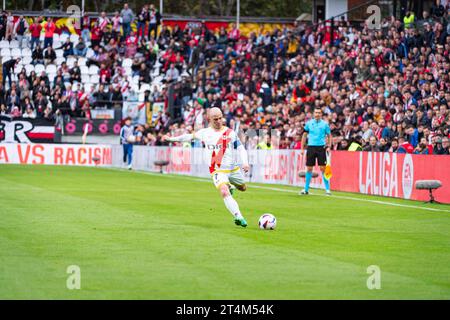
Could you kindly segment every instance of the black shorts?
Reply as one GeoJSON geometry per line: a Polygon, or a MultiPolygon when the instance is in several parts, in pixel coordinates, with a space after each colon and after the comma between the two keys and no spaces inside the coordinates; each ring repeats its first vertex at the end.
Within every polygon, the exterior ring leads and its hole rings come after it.
{"type": "Polygon", "coordinates": [[[309,146],[308,145],[307,150],[306,166],[315,166],[316,162],[316,158],[317,159],[318,165],[321,166],[325,166],[326,164],[326,150],[324,146],[309,146]]]}

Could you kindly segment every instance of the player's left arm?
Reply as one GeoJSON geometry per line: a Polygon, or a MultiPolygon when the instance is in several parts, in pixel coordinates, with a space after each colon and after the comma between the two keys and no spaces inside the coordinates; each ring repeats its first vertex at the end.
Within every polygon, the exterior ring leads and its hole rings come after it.
{"type": "Polygon", "coordinates": [[[247,152],[245,148],[242,144],[239,138],[236,135],[234,143],[234,147],[238,152],[242,161],[242,169],[245,171],[243,172],[248,172],[250,168],[248,160],[248,156],[247,152]]]}

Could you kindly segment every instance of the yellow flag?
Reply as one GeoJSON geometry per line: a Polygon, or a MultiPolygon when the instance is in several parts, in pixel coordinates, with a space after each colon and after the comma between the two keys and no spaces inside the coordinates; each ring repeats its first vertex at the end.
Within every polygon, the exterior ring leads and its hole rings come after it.
{"type": "Polygon", "coordinates": [[[327,162],[324,173],[324,177],[328,180],[330,180],[332,176],[331,161],[330,155],[329,152],[326,153],[327,157],[327,162]]]}

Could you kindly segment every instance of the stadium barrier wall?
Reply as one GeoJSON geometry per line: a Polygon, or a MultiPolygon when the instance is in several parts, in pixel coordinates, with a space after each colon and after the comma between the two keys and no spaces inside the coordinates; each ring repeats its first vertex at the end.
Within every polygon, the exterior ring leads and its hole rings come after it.
{"type": "Polygon", "coordinates": [[[0,145],[0,164],[31,164],[54,165],[89,166],[112,166],[112,147],[109,145],[104,145],[50,144],[32,144],[4,143],[0,145]]]}
{"type": "MultiPolygon", "coordinates": [[[[399,154],[398,153],[331,151],[331,157],[332,177],[330,182],[332,190],[424,201],[428,200],[428,190],[415,190],[415,181],[435,179],[441,181],[443,185],[440,189],[433,191],[437,200],[444,203],[450,203],[450,172],[448,168],[450,161],[450,156],[399,154]]],[[[305,182],[304,178],[299,177],[298,173],[305,170],[305,157],[297,150],[249,150],[249,161],[252,168],[246,180],[250,182],[303,186],[305,182]]],[[[134,146],[133,167],[138,170],[153,171],[157,172],[161,169],[153,164],[156,160],[169,160],[169,165],[164,168],[164,172],[202,177],[211,177],[208,170],[209,164],[208,159],[204,159],[203,149],[174,147],[156,147],[134,146]]],[[[122,146],[113,146],[113,166],[124,167],[122,156],[122,146]]],[[[311,186],[315,188],[324,188],[320,174],[319,177],[312,180],[311,186]]],[[[320,172],[317,166],[313,171],[320,172]]]]}
{"type": "MultiPolygon", "coordinates": [[[[444,186],[434,192],[436,199],[441,202],[450,204],[450,171],[448,167],[450,156],[400,154],[394,153],[383,153],[332,151],[331,156],[332,177],[330,182],[332,190],[343,191],[424,201],[428,200],[428,191],[414,189],[415,181],[433,179],[440,180],[444,186]]],[[[32,144],[2,143],[0,147],[0,164],[33,164],[95,166],[125,167],[123,160],[123,149],[121,145],[32,144]]],[[[249,150],[249,160],[251,167],[250,174],[245,178],[250,182],[299,186],[304,186],[304,178],[300,178],[298,173],[305,170],[305,157],[297,150],[249,150]]],[[[153,163],[158,160],[169,160],[169,165],[164,168],[164,172],[202,177],[210,177],[209,170],[209,160],[205,158],[205,154],[201,148],[161,147],[134,146],[133,161],[133,169],[158,172],[160,168],[153,163]]],[[[311,186],[317,188],[323,188],[321,176],[312,180],[311,186]]],[[[316,166],[315,171],[320,172],[316,166]]]]}

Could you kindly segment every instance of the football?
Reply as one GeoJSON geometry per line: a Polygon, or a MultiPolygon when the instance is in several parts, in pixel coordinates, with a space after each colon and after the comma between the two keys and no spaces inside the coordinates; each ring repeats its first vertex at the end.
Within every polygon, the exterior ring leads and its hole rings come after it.
{"type": "Polygon", "coordinates": [[[266,213],[262,215],[259,220],[259,226],[261,229],[268,230],[274,230],[276,226],[276,219],[274,215],[267,213],[266,213]]]}

